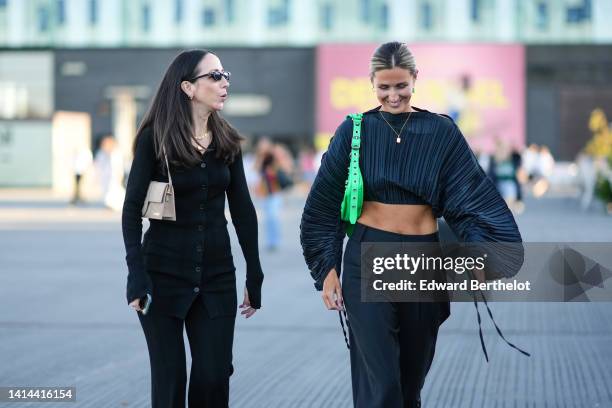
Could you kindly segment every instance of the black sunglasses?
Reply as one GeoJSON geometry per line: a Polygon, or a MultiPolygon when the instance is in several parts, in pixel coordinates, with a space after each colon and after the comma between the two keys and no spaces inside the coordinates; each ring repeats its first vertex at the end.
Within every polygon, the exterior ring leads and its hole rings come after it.
{"type": "Polygon", "coordinates": [[[191,79],[190,82],[194,82],[198,79],[205,77],[209,77],[215,81],[215,82],[219,81],[223,78],[224,78],[229,81],[231,74],[230,72],[224,71],[213,71],[211,72],[206,74],[200,75],[191,79]]]}

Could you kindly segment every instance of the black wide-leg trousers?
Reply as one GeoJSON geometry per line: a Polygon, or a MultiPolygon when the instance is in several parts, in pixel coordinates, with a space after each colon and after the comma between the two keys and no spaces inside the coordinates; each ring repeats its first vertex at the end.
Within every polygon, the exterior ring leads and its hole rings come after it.
{"type": "Polygon", "coordinates": [[[344,256],[342,283],[344,301],[348,316],[353,400],[355,408],[397,408],[420,407],[420,392],[433,360],[439,325],[447,318],[450,311],[448,302],[429,303],[371,302],[361,302],[361,281],[360,262],[361,242],[438,242],[437,233],[426,235],[403,235],[388,232],[357,224],[347,244],[344,256]]]}
{"type": "Polygon", "coordinates": [[[188,403],[189,408],[216,408],[228,407],[229,395],[229,379],[233,371],[232,362],[232,349],[235,321],[235,314],[210,317],[199,298],[191,304],[184,320],[175,316],[164,314],[152,306],[147,315],[137,314],[144,332],[149,352],[151,371],[151,395],[153,408],[185,408],[185,400],[187,376],[186,371],[186,360],[183,330],[186,329],[192,360],[189,382],[188,403]]]}

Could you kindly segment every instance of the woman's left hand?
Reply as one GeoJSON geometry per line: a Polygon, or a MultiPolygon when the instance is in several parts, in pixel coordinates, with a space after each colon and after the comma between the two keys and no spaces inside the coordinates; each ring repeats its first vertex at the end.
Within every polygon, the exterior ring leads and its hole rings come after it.
{"type": "Polygon", "coordinates": [[[245,309],[241,311],[241,315],[245,315],[245,318],[248,318],[252,316],[257,310],[257,309],[252,308],[250,302],[248,292],[248,291],[245,287],[244,292],[244,298],[243,303],[238,307],[241,309],[245,309]]]}

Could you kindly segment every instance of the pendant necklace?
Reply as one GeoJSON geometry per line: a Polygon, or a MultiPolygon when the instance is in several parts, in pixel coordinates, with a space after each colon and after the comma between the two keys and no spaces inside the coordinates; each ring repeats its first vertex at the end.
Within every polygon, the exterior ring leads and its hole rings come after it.
{"type": "Polygon", "coordinates": [[[385,118],[381,111],[379,109],[379,113],[383,119],[391,129],[396,136],[396,143],[401,143],[401,134],[411,115],[412,111],[410,111],[408,116],[398,133],[393,127],[385,118]]]}

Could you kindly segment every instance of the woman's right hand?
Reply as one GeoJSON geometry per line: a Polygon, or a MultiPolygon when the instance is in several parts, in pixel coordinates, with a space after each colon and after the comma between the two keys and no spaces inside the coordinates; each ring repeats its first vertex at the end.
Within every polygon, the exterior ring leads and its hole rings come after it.
{"type": "Polygon", "coordinates": [[[133,308],[135,311],[140,312],[143,310],[140,307],[140,299],[138,298],[129,303],[129,306],[133,308]]]}
{"type": "Polygon", "coordinates": [[[343,310],[344,308],[341,285],[337,273],[334,267],[328,274],[323,283],[323,287],[322,298],[325,305],[329,310],[343,310]]]}

